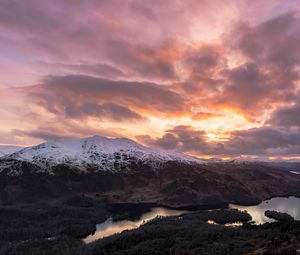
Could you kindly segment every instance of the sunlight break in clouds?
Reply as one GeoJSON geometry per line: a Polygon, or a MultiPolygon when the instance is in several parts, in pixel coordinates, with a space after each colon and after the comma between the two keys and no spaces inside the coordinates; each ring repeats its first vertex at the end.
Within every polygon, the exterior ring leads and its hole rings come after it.
{"type": "Polygon", "coordinates": [[[25,2],[0,0],[0,118],[0,144],[29,145],[64,136],[82,137],[97,134],[114,137],[126,136],[146,145],[172,150],[178,150],[194,155],[206,157],[211,156],[234,157],[239,155],[294,158],[300,156],[300,125],[299,121],[300,107],[299,81],[300,45],[300,2],[295,0],[239,1],[235,0],[223,1],[217,0],[157,1],[120,0],[106,1],[46,1],[30,0],[25,2]]]}

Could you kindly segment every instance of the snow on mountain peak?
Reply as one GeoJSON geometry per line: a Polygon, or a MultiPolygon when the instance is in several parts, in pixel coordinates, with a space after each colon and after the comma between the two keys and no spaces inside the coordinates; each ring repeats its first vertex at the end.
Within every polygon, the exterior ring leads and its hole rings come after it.
{"type": "Polygon", "coordinates": [[[126,138],[109,138],[101,136],[93,136],[91,137],[81,139],[77,138],[63,138],[50,141],[31,147],[25,148],[10,155],[7,157],[14,159],[31,162],[45,169],[60,164],[65,164],[77,167],[84,170],[88,167],[95,167],[102,170],[116,170],[127,169],[134,162],[137,164],[147,164],[155,168],[161,164],[168,161],[178,161],[188,163],[203,163],[202,160],[177,153],[170,153],[163,151],[157,151],[144,146],[126,138]]]}

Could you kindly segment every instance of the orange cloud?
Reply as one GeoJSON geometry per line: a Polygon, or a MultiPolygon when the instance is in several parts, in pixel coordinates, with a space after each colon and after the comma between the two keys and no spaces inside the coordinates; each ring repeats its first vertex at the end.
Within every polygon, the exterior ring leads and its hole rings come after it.
{"type": "Polygon", "coordinates": [[[192,119],[197,121],[202,120],[200,121],[208,120],[213,118],[217,118],[225,116],[221,114],[220,114],[205,112],[198,112],[192,116],[192,119]]]}

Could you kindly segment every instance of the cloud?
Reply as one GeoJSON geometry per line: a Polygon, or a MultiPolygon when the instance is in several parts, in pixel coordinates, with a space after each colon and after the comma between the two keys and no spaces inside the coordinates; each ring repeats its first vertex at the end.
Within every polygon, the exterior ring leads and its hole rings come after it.
{"type": "Polygon", "coordinates": [[[195,95],[202,96],[209,96],[212,92],[216,92],[222,83],[222,78],[217,74],[226,66],[225,61],[226,57],[225,57],[223,52],[222,45],[218,44],[203,44],[195,48],[188,49],[182,54],[181,65],[182,71],[186,80],[182,84],[182,88],[187,94],[198,93],[195,95]]]}
{"type": "Polygon", "coordinates": [[[237,65],[232,67],[228,66],[220,72],[223,78],[224,83],[220,88],[219,93],[215,93],[215,104],[222,107],[227,106],[242,113],[249,118],[253,118],[254,115],[262,115],[266,109],[265,105],[269,105],[268,110],[273,110],[280,104],[289,102],[295,91],[297,82],[299,79],[300,47],[299,43],[300,37],[299,31],[300,23],[300,17],[299,12],[289,12],[268,20],[258,25],[254,26],[250,24],[240,22],[230,34],[224,37],[224,43],[230,52],[234,53],[233,58],[239,60],[237,65]]]}
{"type": "Polygon", "coordinates": [[[198,112],[192,116],[192,119],[198,121],[208,120],[210,119],[223,117],[225,115],[215,113],[203,112],[198,112]]]}
{"type": "Polygon", "coordinates": [[[209,44],[205,44],[198,48],[193,50],[187,51],[185,54],[183,62],[184,66],[190,74],[188,74],[194,78],[200,77],[198,78],[202,79],[203,76],[211,75],[214,70],[215,69],[219,66],[222,61],[222,49],[220,45],[209,44]]]}
{"type": "Polygon", "coordinates": [[[22,87],[14,89],[0,90],[1,97],[0,108],[1,121],[0,130],[2,140],[33,143],[39,139],[47,139],[59,136],[82,136],[96,134],[112,136],[136,136],[145,143],[164,148],[199,154],[234,155],[241,153],[249,154],[295,153],[299,150],[293,140],[298,141],[299,86],[300,44],[300,19],[297,1],[249,0],[241,1],[197,0],[134,1],[130,0],[92,1],[56,0],[49,1],[29,0],[25,2],[0,0],[0,57],[2,64],[0,75],[3,79],[1,86],[22,87]],[[222,142],[208,140],[209,128],[221,126],[231,138],[222,142]],[[154,138],[158,134],[164,134],[154,138]]]}
{"type": "Polygon", "coordinates": [[[175,150],[185,152],[194,152],[201,153],[205,152],[207,145],[205,141],[205,131],[199,130],[201,131],[195,130],[189,126],[177,126],[172,129],[167,130],[163,136],[159,138],[159,137],[154,139],[149,136],[138,136],[137,139],[142,142],[151,146],[156,147],[160,147],[164,149],[171,150],[175,150]]]}
{"type": "Polygon", "coordinates": [[[51,140],[59,138],[68,137],[86,137],[96,135],[100,135],[108,137],[120,137],[124,130],[121,128],[115,127],[103,128],[95,127],[91,127],[88,125],[74,125],[67,121],[62,123],[61,122],[62,126],[49,125],[48,123],[44,125],[37,126],[36,129],[27,130],[15,129],[10,132],[7,136],[10,140],[13,136],[15,139],[19,138],[19,144],[26,144],[27,141],[30,140],[36,141],[36,143],[43,141],[51,140]]]}
{"type": "Polygon", "coordinates": [[[289,155],[300,154],[300,134],[298,131],[294,132],[281,130],[269,127],[263,127],[242,131],[236,131],[232,133],[229,141],[224,144],[227,154],[232,155],[237,155],[241,154],[250,155],[268,155],[272,156],[289,155]]]}
{"type": "Polygon", "coordinates": [[[138,140],[150,146],[158,147],[169,150],[176,150],[201,156],[206,155],[215,155],[235,157],[242,155],[255,156],[291,156],[300,154],[300,134],[298,131],[290,132],[284,131],[273,128],[265,127],[239,131],[234,131],[230,133],[230,138],[226,141],[219,142],[215,141],[207,141],[206,132],[203,130],[196,130],[188,126],[178,126],[171,130],[167,130],[162,137],[154,139],[148,136],[137,137],[138,140]]]}
{"type": "Polygon", "coordinates": [[[56,75],[64,75],[68,74],[81,75],[88,75],[95,76],[101,78],[107,78],[116,80],[122,77],[126,77],[126,74],[121,70],[113,66],[107,64],[101,63],[92,64],[88,63],[81,63],[71,64],[54,62],[54,63],[50,62],[50,63],[41,61],[39,64],[41,67],[46,68],[49,70],[53,69],[56,71],[56,75]]]}
{"type": "Polygon", "coordinates": [[[52,76],[45,79],[38,85],[25,87],[1,90],[1,94],[6,95],[1,102],[2,107],[0,110],[2,121],[2,128],[10,134],[9,139],[5,139],[7,144],[9,140],[14,141],[19,141],[18,144],[37,143],[46,139],[64,136],[75,136],[79,137],[97,134],[113,137],[126,136],[132,136],[143,133],[141,131],[150,128],[154,128],[154,124],[149,122],[148,117],[153,115],[165,117],[169,115],[173,116],[177,113],[189,111],[189,107],[183,96],[173,91],[169,86],[143,82],[116,81],[97,78],[91,76],[73,75],[65,76],[52,76]],[[18,100],[11,100],[11,98],[18,98],[18,100]]]}
{"type": "Polygon", "coordinates": [[[298,11],[292,11],[269,20],[255,27],[251,27],[246,24],[241,24],[235,31],[236,39],[234,45],[250,59],[258,63],[264,63],[274,67],[284,68],[293,67],[299,63],[300,55],[299,46],[298,42],[300,37],[299,32],[300,17],[298,11]]]}
{"type": "Polygon", "coordinates": [[[29,131],[15,130],[14,129],[13,134],[21,136],[25,136],[33,138],[37,138],[45,140],[52,140],[60,138],[67,137],[67,136],[61,133],[60,130],[49,127],[46,129],[33,130],[29,131]]]}
{"type": "MultiPolygon", "coordinates": [[[[67,68],[77,68],[80,62],[86,62],[81,70],[89,69],[85,72],[97,72],[97,67],[91,66],[100,60],[106,65],[111,66],[123,73],[127,73],[132,77],[138,77],[147,80],[171,80],[176,78],[173,62],[173,46],[169,37],[164,34],[165,40],[151,42],[150,38],[155,39],[161,31],[157,29],[157,24],[150,20],[147,14],[159,11],[158,7],[150,5],[145,8],[138,8],[136,3],[123,4],[118,1],[110,1],[110,3],[101,3],[97,1],[81,2],[66,1],[62,4],[61,1],[42,2],[34,0],[30,0],[25,4],[14,1],[8,3],[4,1],[0,1],[0,37],[3,44],[14,51],[18,52],[18,57],[33,58],[34,68],[41,69],[40,62],[52,62],[61,64],[51,68],[58,71],[63,64],[67,68]],[[140,23],[133,22],[128,17],[134,15],[148,29],[140,29],[140,23]],[[119,12],[114,12],[118,8],[119,12]]],[[[107,67],[101,66],[100,72],[112,72],[107,67]]],[[[47,72],[46,66],[42,72],[47,72]]]]}
{"type": "Polygon", "coordinates": [[[222,71],[226,81],[226,85],[223,87],[223,91],[218,95],[217,99],[217,104],[231,106],[242,111],[249,112],[255,110],[263,104],[269,99],[268,95],[272,92],[272,85],[269,81],[269,77],[254,63],[247,63],[232,69],[229,69],[222,71]]]}
{"type": "Polygon", "coordinates": [[[300,128],[300,117],[299,119],[300,113],[300,107],[299,100],[298,102],[294,104],[289,106],[285,106],[280,108],[272,114],[268,122],[270,124],[271,124],[275,126],[279,126],[289,128],[297,127],[300,128]]]}
{"type": "Polygon", "coordinates": [[[85,103],[81,105],[80,106],[70,105],[65,106],[65,115],[63,115],[67,118],[76,118],[92,116],[101,119],[105,118],[116,121],[125,121],[143,120],[143,117],[137,113],[125,107],[112,103],[105,103],[101,105],[97,104],[89,103],[85,103]]]}
{"type": "Polygon", "coordinates": [[[43,84],[26,88],[24,91],[29,97],[49,111],[56,114],[62,114],[67,113],[66,116],[74,116],[77,114],[71,109],[78,109],[78,115],[82,115],[85,113],[97,114],[97,111],[109,113],[112,118],[118,119],[113,113],[120,112],[125,113],[124,117],[139,118],[138,113],[134,113],[129,107],[133,108],[140,111],[149,111],[159,113],[166,113],[175,114],[188,108],[182,96],[177,93],[172,91],[165,86],[159,86],[153,83],[139,82],[115,81],[102,79],[89,76],[71,75],[58,77],[52,76],[45,80],[43,84]]]}
{"type": "Polygon", "coordinates": [[[218,35],[224,31],[224,26],[230,23],[229,14],[239,16],[238,9],[242,10],[242,5],[233,0],[224,2],[217,0],[201,0],[175,1],[167,0],[163,2],[155,0],[150,3],[146,1],[112,0],[108,2],[98,1],[73,1],[67,0],[63,2],[56,0],[48,1],[28,0],[26,4],[15,1],[1,1],[0,2],[0,34],[1,44],[14,53],[13,59],[24,59],[24,66],[30,65],[35,69],[41,70],[40,62],[60,63],[56,68],[52,66],[52,73],[44,66],[42,74],[56,73],[61,69],[61,65],[68,65],[75,68],[83,62],[88,66],[100,62],[117,69],[135,79],[159,82],[166,81],[176,81],[180,79],[178,75],[177,64],[181,57],[181,52],[188,48],[195,42],[202,43],[207,39],[216,39],[218,35]],[[220,8],[215,8],[216,4],[220,8]]]}
{"type": "Polygon", "coordinates": [[[163,137],[155,139],[151,138],[151,136],[147,135],[145,135],[138,136],[135,138],[144,144],[147,144],[148,146],[159,147],[168,150],[178,150],[179,144],[179,142],[177,138],[174,134],[170,133],[167,133],[163,135],[163,137]]]}

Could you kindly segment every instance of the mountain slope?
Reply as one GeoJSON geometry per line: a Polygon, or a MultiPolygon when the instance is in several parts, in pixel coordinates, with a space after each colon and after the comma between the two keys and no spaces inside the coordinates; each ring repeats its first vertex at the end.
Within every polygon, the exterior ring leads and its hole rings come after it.
{"type": "Polygon", "coordinates": [[[6,157],[10,159],[29,162],[38,166],[42,169],[51,171],[52,167],[62,164],[75,167],[83,171],[85,171],[90,168],[107,171],[126,170],[130,170],[133,165],[147,165],[153,168],[157,168],[166,162],[171,161],[184,162],[188,164],[193,163],[204,163],[201,160],[177,153],[169,153],[162,151],[157,151],[143,146],[131,140],[124,138],[118,138],[112,139],[99,136],[84,138],[85,139],[67,138],[54,140],[36,146],[25,148],[6,157]]]}
{"type": "Polygon", "coordinates": [[[49,203],[86,204],[81,202],[88,198],[87,204],[134,203],[154,203],[172,206],[211,205],[233,202],[246,203],[255,203],[274,196],[300,195],[300,175],[295,174],[283,167],[263,162],[206,162],[180,154],[157,151],[143,146],[125,138],[113,139],[98,136],[82,139],[61,139],[26,148],[7,156],[0,158],[0,204],[34,202],[40,201],[49,203]]]}
{"type": "Polygon", "coordinates": [[[0,157],[11,154],[17,151],[22,149],[22,147],[21,146],[5,145],[0,145],[0,157]]]}

